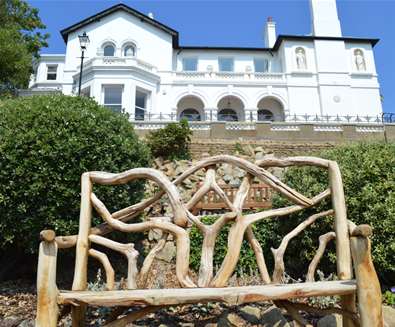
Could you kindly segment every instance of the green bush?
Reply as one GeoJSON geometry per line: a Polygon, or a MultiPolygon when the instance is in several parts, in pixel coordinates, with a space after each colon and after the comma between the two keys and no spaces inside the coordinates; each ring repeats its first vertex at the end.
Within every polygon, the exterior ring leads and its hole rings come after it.
{"type": "MultiPolygon", "coordinates": [[[[83,172],[96,170],[100,171],[119,172],[136,167],[148,166],[150,158],[149,150],[137,137],[132,126],[123,115],[114,113],[90,99],[57,95],[58,96],[39,96],[2,101],[0,107],[0,247],[33,252],[37,249],[39,232],[46,228],[54,229],[59,236],[76,233],[78,229],[80,198],[80,177],[83,172]]],[[[111,210],[117,210],[142,198],[143,182],[136,182],[127,185],[112,187],[107,186],[95,187],[95,191],[111,210]]]]}
{"type": "MultiPolygon", "coordinates": [[[[373,144],[352,144],[313,154],[320,157],[338,161],[342,173],[349,219],[358,224],[369,224],[373,227],[372,246],[372,253],[375,266],[382,283],[390,286],[395,284],[395,144],[371,143],[373,144]]],[[[318,221],[289,243],[285,256],[286,271],[294,278],[304,278],[307,272],[307,268],[317,249],[319,236],[333,229],[333,217],[326,217],[318,221]]],[[[254,233],[262,247],[269,272],[273,270],[273,258],[270,247],[277,248],[285,235],[310,215],[319,211],[329,209],[330,203],[325,201],[318,206],[287,217],[270,219],[261,221],[253,226],[254,233]]],[[[287,184],[304,194],[311,197],[323,191],[328,185],[328,175],[321,169],[309,167],[304,168],[296,167],[285,170],[283,179],[287,184]]],[[[256,263],[254,254],[248,243],[244,241],[239,262],[237,268],[238,272],[256,270],[256,263]]],[[[200,261],[202,237],[194,226],[191,231],[191,265],[194,270],[198,270],[200,261]]],[[[318,268],[327,275],[336,271],[335,241],[328,244],[328,255],[324,256],[318,268]]],[[[224,227],[217,239],[214,261],[216,267],[220,265],[226,253],[227,247],[227,237],[230,225],[224,227]]],[[[273,207],[279,207],[290,205],[290,203],[275,193],[273,207]]],[[[207,217],[204,221],[211,224],[215,218],[207,217]]]]}
{"type": "Polygon", "coordinates": [[[190,159],[190,154],[189,147],[191,140],[192,132],[190,128],[186,119],[182,119],[179,123],[170,123],[165,127],[161,129],[150,132],[147,137],[147,143],[154,157],[161,157],[165,159],[175,160],[190,159]]]}
{"type": "MultiPolygon", "coordinates": [[[[373,143],[358,143],[349,145],[340,146],[333,149],[317,153],[316,156],[337,161],[340,167],[343,179],[348,214],[348,218],[357,224],[369,224],[373,227],[372,246],[372,256],[378,274],[383,284],[393,285],[395,281],[395,144],[373,143]]],[[[288,261],[294,272],[304,271],[307,263],[313,256],[318,245],[318,236],[333,229],[333,219],[327,218],[316,222],[314,226],[306,230],[302,237],[290,243],[288,251],[288,261]]],[[[292,187],[309,196],[315,195],[326,188],[328,184],[328,175],[321,169],[307,167],[287,169],[283,180],[292,187]]],[[[302,221],[308,214],[317,211],[309,210],[303,214],[293,215],[286,219],[280,219],[278,229],[281,236],[302,221]]],[[[328,258],[324,260],[320,266],[320,270],[335,271],[335,256],[332,244],[332,250],[328,258]]],[[[323,210],[329,208],[329,203],[325,202],[318,210],[323,210]]],[[[284,205],[284,201],[276,201],[278,205],[284,205]]]]}

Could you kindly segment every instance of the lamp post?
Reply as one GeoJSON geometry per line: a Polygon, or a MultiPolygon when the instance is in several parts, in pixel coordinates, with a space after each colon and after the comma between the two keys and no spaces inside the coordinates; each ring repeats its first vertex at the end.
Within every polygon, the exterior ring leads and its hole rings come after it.
{"type": "Polygon", "coordinates": [[[81,91],[82,75],[84,58],[84,54],[88,44],[89,44],[89,38],[85,31],[82,35],[78,35],[79,40],[80,44],[81,52],[82,52],[81,56],[81,60],[80,69],[79,79],[78,96],[80,96],[81,91]]]}

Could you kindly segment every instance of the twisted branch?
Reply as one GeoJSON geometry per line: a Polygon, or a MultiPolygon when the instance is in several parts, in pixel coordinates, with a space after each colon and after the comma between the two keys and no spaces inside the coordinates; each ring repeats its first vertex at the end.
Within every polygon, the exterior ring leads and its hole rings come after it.
{"type": "Polygon", "coordinates": [[[98,244],[123,254],[127,259],[128,264],[127,285],[127,289],[136,289],[137,287],[136,281],[137,273],[137,258],[139,254],[137,250],[134,249],[134,244],[132,243],[126,244],[122,244],[100,236],[96,235],[90,235],[89,240],[94,243],[98,244]]]}
{"type": "Polygon", "coordinates": [[[161,229],[174,235],[176,239],[176,247],[177,251],[176,258],[176,272],[178,280],[183,287],[194,287],[196,286],[188,276],[190,247],[190,241],[187,232],[182,228],[172,223],[158,220],[160,219],[148,221],[132,224],[128,224],[113,218],[111,214],[102,202],[98,199],[94,193],[92,193],[91,198],[92,204],[96,210],[101,216],[113,229],[125,232],[141,232],[155,228],[161,229]]]}
{"type": "Polygon", "coordinates": [[[115,284],[114,279],[115,273],[114,275],[114,270],[106,254],[101,252],[94,249],[89,249],[89,252],[88,250],[89,255],[100,261],[104,268],[106,273],[106,286],[107,290],[113,290],[115,284]]]}
{"type": "Polygon", "coordinates": [[[325,234],[324,234],[319,237],[319,246],[315,255],[310,264],[308,268],[308,272],[306,277],[306,281],[309,282],[314,282],[315,280],[314,276],[315,274],[316,269],[325,251],[327,245],[331,240],[336,238],[336,236],[335,232],[329,232],[325,234]]]}
{"type": "Polygon", "coordinates": [[[273,275],[273,282],[278,283],[282,281],[285,268],[284,265],[284,254],[290,240],[298,235],[307,227],[315,222],[319,218],[334,214],[334,210],[329,210],[324,212],[318,213],[311,216],[307,219],[301,223],[284,237],[280,245],[277,249],[271,248],[274,257],[275,265],[273,275]]]}

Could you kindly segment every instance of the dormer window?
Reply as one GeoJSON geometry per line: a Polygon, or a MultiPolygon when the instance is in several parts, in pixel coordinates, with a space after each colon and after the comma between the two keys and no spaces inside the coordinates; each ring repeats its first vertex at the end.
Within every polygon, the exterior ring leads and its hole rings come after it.
{"type": "Polygon", "coordinates": [[[132,45],[127,45],[124,49],[123,53],[125,57],[134,57],[135,55],[135,47],[132,45]]]}
{"type": "Polygon", "coordinates": [[[56,80],[57,78],[57,70],[58,66],[56,65],[47,65],[47,80],[56,80]]]}
{"type": "Polygon", "coordinates": [[[115,54],[115,47],[113,45],[109,44],[105,46],[104,45],[103,54],[104,56],[113,57],[115,54]]]}

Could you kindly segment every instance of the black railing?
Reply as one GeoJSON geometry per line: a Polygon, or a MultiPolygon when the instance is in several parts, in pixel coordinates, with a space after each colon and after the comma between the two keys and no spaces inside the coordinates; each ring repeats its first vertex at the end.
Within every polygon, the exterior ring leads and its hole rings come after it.
{"type": "MultiPolygon", "coordinates": [[[[206,110],[204,115],[195,116],[189,121],[199,121],[198,118],[203,122],[214,122],[218,121],[223,122],[235,121],[244,122],[281,122],[304,123],[337,123],[341,124],[368,123],[382,124],[385,123],[395,123],[395,113],[384,113],[380,115],[373,116],[365,115],[311,115],[307,114],[301,115],[262,115],[258,114],[257,110],[244,110],[242,115],[238,115],[229,119],[223,115],[218,115],[218,110],[206,110]]],[[[164,122],[179,121],[180,117],[175,113],[162,113],[140,112],[136,115],[129,115],[131,121],[164,122]]],[[[185,116],[187,120],[190,116],[185,116]]]]}

